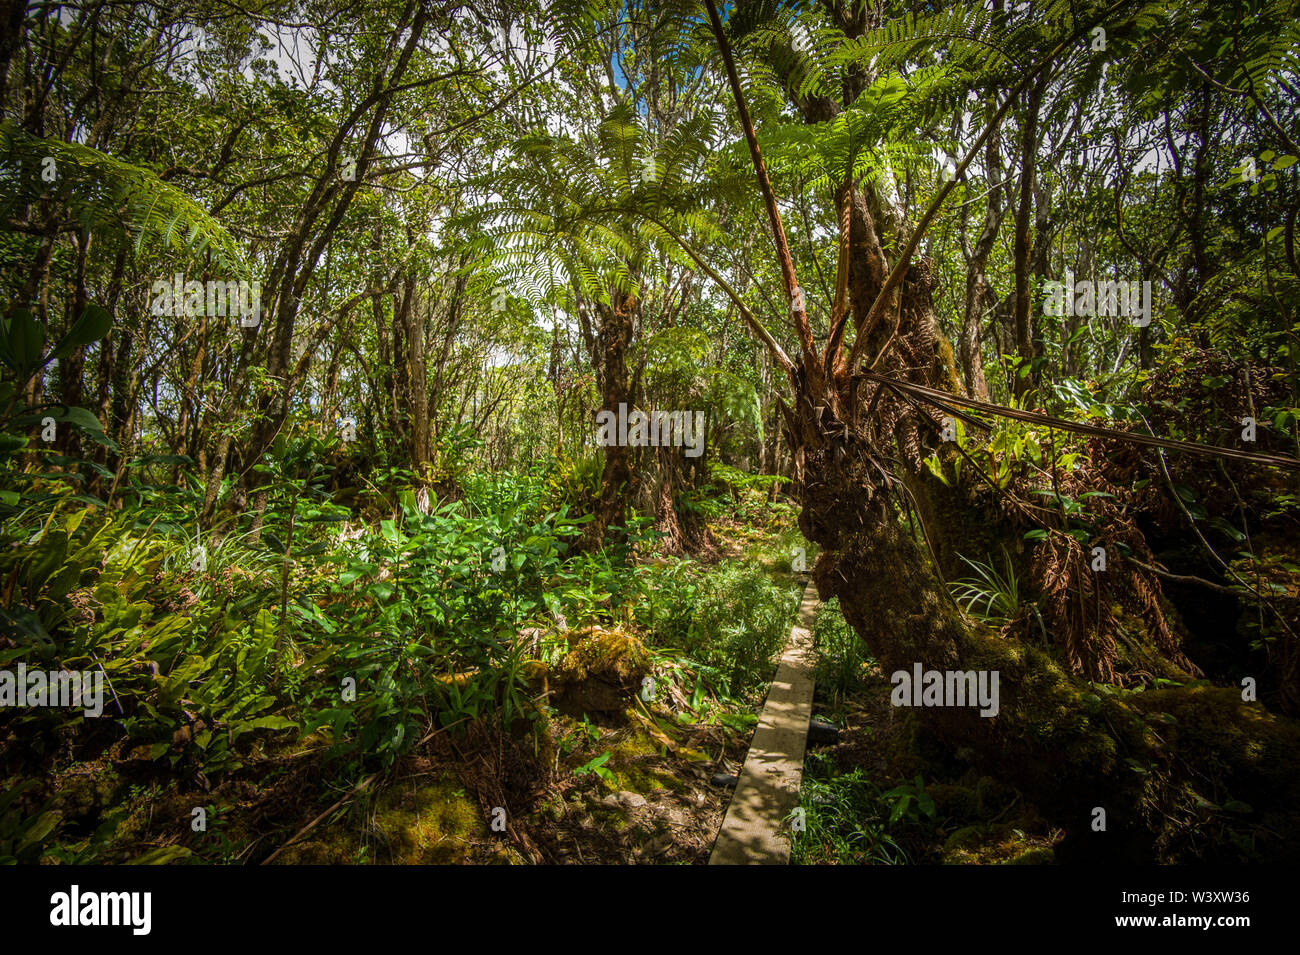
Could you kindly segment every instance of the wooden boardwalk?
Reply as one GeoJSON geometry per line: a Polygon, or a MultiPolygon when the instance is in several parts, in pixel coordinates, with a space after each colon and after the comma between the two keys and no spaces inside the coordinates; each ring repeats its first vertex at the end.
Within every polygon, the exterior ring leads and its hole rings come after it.
{"type": "Polygon", "coordinates": [[[797,619],[773,680],[734,793],[708,864],[712,865],[743,864],[788,865],[791,847],[789,815],[798,803],[806,741],[813,700],[815,659],[811,626],[819,601],[815,585],[810,582],[804,592],[797,619]]]}

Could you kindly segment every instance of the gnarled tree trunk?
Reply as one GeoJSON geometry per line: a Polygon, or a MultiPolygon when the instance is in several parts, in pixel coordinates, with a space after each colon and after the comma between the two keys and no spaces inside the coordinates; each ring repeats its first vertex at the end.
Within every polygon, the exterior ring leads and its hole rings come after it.
{"type": "MultiPolygon", "coordinates": [[[[840,255],[826,353],[814,350],[806,310],[794,305],[790,311],[801,352],[792,360],[739,301],[742,315],[790,378],[793,402],[783,410],[791,445],[803,460],[801,531],[821,547],[813,575],[822,599],[838,598],[844,616],[889,674],[899,670],[986,671],[999,674],[997,715],[982,716],[975,706],[927,706],[915,714],[927,736],[951,759],[976,764],[1009,780],[1072,837],[1068,849],[1111,859],[1149,860],[1154,850],[1176,838],[1178,816],[1187,810],[1199,778],[1175,756],[1181,747],[1213,762],[1231,786],[1244,786],[1277,813],[1278,828],[1294,838],[1297,825],[1288,803],[1300,794],[1300,775],[1288,750],[1300,741],[1300,730],[1227,691],[1150,691],[1131,701],[1091,694],[1089,685],[1071,676],[1045,652],[997,635],[960,612],[900,519],[901,473],[914,481],[939,432],[934,419],[890,386],[857,373],[860,367],[893,379],[959,394],[962,390],[949,344],[936,330],[926,263],[912,261],[918,242],[952,187],[948,182],[912,230],[892,269],[885,273],[868,198],[855,183],[840,194],[840,255]],[[1086,839],[1100,807],[1108,819],[1104,838],[1086,839]],[[850,318],[856,334],[846,361],[841,350],[850,318]]],[[[705,0],[772,227],[781,275],[792,304],[801,301],[788,245],[723,25],[712,0],[705,0]]],[[[1053,54],[1048,55],[1016,85],[957,167],[959,178],[1012,102],[1029,88],[1053,54]]],[[[1027,290],[1018,277],[1017,319],[1028,337],[1027,290]]],[[[1032,94],[1031,117],[1043,92],[1041,81],[1032,94]]]]}

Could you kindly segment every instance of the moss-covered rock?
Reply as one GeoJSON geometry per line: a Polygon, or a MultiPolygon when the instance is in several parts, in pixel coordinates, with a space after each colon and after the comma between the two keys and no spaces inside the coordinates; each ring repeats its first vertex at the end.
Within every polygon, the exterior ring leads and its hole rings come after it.
{"type": "Polygon", "coordinates": [[[618,718],[640,689],[642,680],[650,671],[649,655],[640,640],[622,630],[592,627],[572,632],[567,637],[571,648],[562,660],[552,668],[549,677],[553,703],[561,712],[575,716],[618,718]]]}

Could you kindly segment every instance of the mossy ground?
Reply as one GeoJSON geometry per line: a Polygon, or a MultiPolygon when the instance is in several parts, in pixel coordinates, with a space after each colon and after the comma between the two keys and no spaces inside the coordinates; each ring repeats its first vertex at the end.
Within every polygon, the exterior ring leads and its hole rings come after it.
{"type": "Polygon", "coordinates": [[[710,784],[715,772],[732,771],[743,757],[748,737],[721,724],[694,724],[677,721],[666,709],[637,703],[626,711],[616,725],[600,726],[558,715],[552,721],[561,749],[573,745],[560,764],[569,773],[603,757],[600,769],[571,776],[561,799],[550,802],[538,814],[547,818],[560,861],[617,863],[640,862],[701,864],[706,862],[725,809],[728,792],[710,784]]]}
{"type": "MultiPolygon", "coordinates": [[[[1164,863],[1294,861],[1300,842],[1300,766],[1300,726],[1258,701],[1243,700],[1241,689],[1204,683],[1159,689],[1123,688],[1071,678],[1050,652],[973,627],[955,628],[964,669],[999,671],[1002,685],[1000,717],[965,731],[966,745],[954,745],[950,722],[961,718],[945,709],[897,712],[887,702],[891,688],[881,667],[867,666],[864,683],[832,711],[850,728],[832,754],[844,776],[861,769],[881,793],[920,776],[936,808],[932,817],[882,825],[914,862],[1036,862],[1164,863]],[[1094,828],[1097,808],[1105,811],[1106,829],[1094,828]]],[[[855,832],[851,829],[840,838],[827,838],[824,852],[807,852],[805,861],[838,861],[855,832]]],[[[891,608],[882,611],[886,630],[905,642],[915,638],[891,608]]],[[[954,609],[935,602],[921,616],[945,625],[954,609]]],[[[1140,655],[1148,651],[1138,635],[1131,644],[1140,655]]]]}
{"type": "MultiPolygon", "coordinates": [[[[836,701],[832,718],[844,727],[839,743],[811,754],[805,765],[805,783],[801,801],[810,821],[806,831],[796,835],[794,859],[799,864],[917,863],[924,864],[1014,864],[1051,863],[1061,834],[1049,826],[1015,789],[973,769],[966,769],[935,753],[913,714],[890,706],[891,683],[878,665],[871,661],[863,668],[861,685],[836,701]],[[921,810],[915,798],[896,821],[890,818],[901,794],[927,795],[933,806],[932,814],[921,810]],[[825,805],[827,798],[840,805],[825,805]]],[[[816,703],[821,710],[833,702],[823,692],[816,703]]]]}
{"type": "Polygon", "coordinates": [[[399,778],[353,812],[350,825],[333,825],[316,837],[291,848],[280,858],[284,863],[343,864],[371,861],[382,864],[413,865],[442,865],[468,862],[512,861],[512,854],[499,840],[494,840],[481,808],[453,776],[429,774],[399,778]]]}

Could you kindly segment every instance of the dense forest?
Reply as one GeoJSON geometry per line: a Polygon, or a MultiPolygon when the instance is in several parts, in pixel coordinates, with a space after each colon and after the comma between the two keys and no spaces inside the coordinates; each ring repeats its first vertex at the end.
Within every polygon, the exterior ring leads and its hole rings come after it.
{"type": "Polygon", "coordinates": [[[478,0],[0,0],[0,862],[21,864],[714,863],[744,799],[776,834],[774,861],[798,864],[1244,863],[1300,859],[1300,181],[1300,2],[1192,0],[478,0]],[[796,743],[769,752],[793,766],[793,782],[770,799],[747,787],[787,693],[804,695],[796,743]]]}

